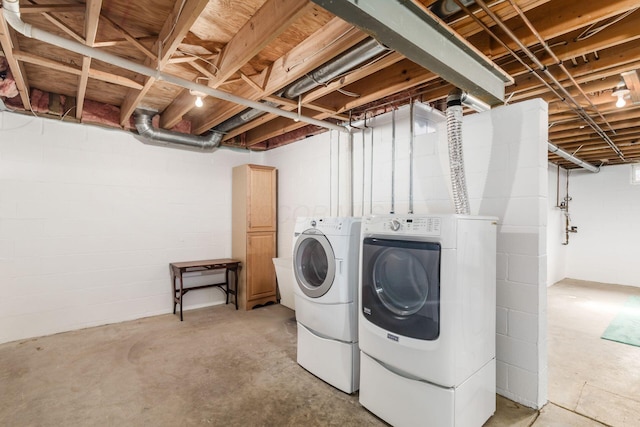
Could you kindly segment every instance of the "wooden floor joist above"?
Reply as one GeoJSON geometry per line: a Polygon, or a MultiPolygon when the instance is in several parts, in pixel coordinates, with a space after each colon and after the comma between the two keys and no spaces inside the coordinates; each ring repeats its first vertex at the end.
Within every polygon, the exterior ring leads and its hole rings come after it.
{"type": "MultiPolygon", "coordinates": [[[[124,0],[57,0],[19,0],[22,19],[34,27],[184,79],[245,98],[334,123],[380,110],[371,107],[391,102],[396,106],[418,99],[439,108],[453,86],[429,68],[407,59],[400,51],[386,50],[373,58],[344,65],[343,55],[368,38],[372,28],[357,28],[341,10],[327,11],[310,0],[248,0],[241,2],[197,0],[143,0],[136,2],[124,0]],[[321,67],[315,84],[300,95],[287,99],[283,90],[321,67]]],[[[513,78],[514,83],[505,87],[506,103],[542,97],[549,105],[549,140],[559,147],[597,165],[640,161],[640,79],[637,72],[640,67],[640,12],[637,0],[584,0],[521,0],[461,2],[457,0],[413,0],[395,5],[438,15],[450,31],[513,78]],[[623,97],[626,106],[617,108],[614,90],[629,89],[623,97]],[[621,151],[618,155],[607,139],[621,151]]],[[[247,107],[206,96],[201,107],[194,106],[198,93],[153,77],[146,77],[88,56],[84,56],[17,34],[0,15],[0,78],[5,88],[0,97],[11,109],[33,112],[31,94],[49,94],[49,100],[73,99],[73,112],[64,115],[65,120],[91,121],[97,115],[96,105],[104,105],[110,117],[102,122],[129,130],[135,109],[142,107],[159,112],[159,126],[166,129],[188,129],[199,136],[233,118],[234,126],[224,131],[223,143],[262,151],[305,137],[305,132],[316,133],[322,129],[273,114],[248,114],[246,120],[238,117],[247,107]]],[[[569,169],[577,166],[551,153],[549,160],[569,169]]]]}

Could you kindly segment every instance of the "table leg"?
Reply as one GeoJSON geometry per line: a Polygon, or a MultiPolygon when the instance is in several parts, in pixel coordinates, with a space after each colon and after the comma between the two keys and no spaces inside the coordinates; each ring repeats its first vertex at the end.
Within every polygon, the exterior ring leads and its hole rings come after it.
{"type": "Polygon", "coordinates": [[[171,266],[170,271],[171,275],[172,291],[173,309],[173,313],[175,316],[176,310],[176,278],[174,269],[171,266]]]}
{"type": "Polygon", "coordinates": [[[228,304],[229,302],[229,270],[230,272],[229,268],[226,268],[225,271],[225,276],[226,294],[226,303],[224,304],[228,304]]]}
{"type": "Polygon", "coordinates": [[[235,307],[237,311],[238,309],[238,278],[239,266],[235,266],[237,267],[234,270],[234,274],[235,280],[234,279],[235,284],[234,287],[234,291],[235,307]]]}
{"type": "Polygon", "coordinates": [[[182,270],[180,270],[180,290],[179,294],[180,314],[180,320],[183,321],[183,277],[182,270]]]}

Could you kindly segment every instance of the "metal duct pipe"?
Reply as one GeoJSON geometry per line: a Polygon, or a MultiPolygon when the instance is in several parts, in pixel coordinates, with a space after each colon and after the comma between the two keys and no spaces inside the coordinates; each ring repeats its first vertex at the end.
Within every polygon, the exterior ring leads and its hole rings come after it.
{"type": "Polygon", "coordinates": [[[456,214],[470,215],[470,210],[466,182],[462,142],[462,94],[461,90],[457,88],[450,92],[447,98],[447,107],[446,111],[447,127],[447,134],[449,150],[450,173],[451,177],[453,196],[456,214]]]}
{"type": "MultiPolygon", "coordinates": [[[[357,44],[351,49],[324,64],[305,76],[300,78],[275,95],[290,99],[294,99],[311,90],[330,81],[340,75],[351,70],[369,60],[374,58],[383,52],[390,50],[371,38],[357,44]]],[[[264,114],[264,111],[257,109],[249,109],[228,119],[216,127],[215,130],[227,132],[244,124],[264,114]]],[[[264,102],[264,104],[275,107],[278,105],[272,102],[264,102]]]]}
{"type": "Polygon", "coordinates": [[[478,98],[470,94],[463,92],[461,95],[461,99],[462,104],[470,108],[471,108],[477,112],[482,112],[490,110],[491,106],[478,98]]]}
{"type": "Polygon", "coordinates": [[[382,45],[376,40],[372,38],[359,43],[351,49],[347,51],[330,61],[288,86],[283,92],[283,97],[291,99],[296,98],[314,88],[330,81],[341,74],[350,70],[368,60],[372,59],[383,52],[390,50],[382,45]]]}
{"type": "Polygon", "coordinates": [[[197,91],[209,96],[259,110],[329,129],[347,132],[348,130],[342,126],[287,111],[244,98],[178,77],[171,75],[143,65],[80,43],[44,31],[34,27],[22,21],[20,15],[19,0],[2,0],[4,18],[15,30],[27,37],[36,39],[85,56],[94,58],[133,72],[191,90],[197,91]]]}
{"type": "Polygon", "coordinates": [[[548,151],[554,154],[556,154],[565,159],[591,172],[596,173],[600,172],[600,168],[577,157],[569,153],[548,141],[548,151]]]}
{"type": "Polygon", "coordinates": [[[220,145],[224,133],[212,131],[208,136],[200,136],[170,131],[153,127],[152,120],[156,113],[152,111],[140,109],[136,109],[134,113],[134,119],[136,128],[140,136],[147,138],[154,142],[164,143],[170,145],[184,146],[199,149],[203,151],[215,151],[220,145]]]}

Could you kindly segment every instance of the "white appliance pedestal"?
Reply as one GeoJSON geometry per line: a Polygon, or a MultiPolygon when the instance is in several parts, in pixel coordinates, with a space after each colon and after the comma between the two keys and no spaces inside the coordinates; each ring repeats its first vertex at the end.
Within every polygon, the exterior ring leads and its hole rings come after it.
{"type": "Polygon", "coordinates": [[[350,394],[358,390],[360,369],[359,362],[360,353],[357,342],[350,343],[321,337],[315,334],[298,321],[297,326],[297,338],[298,342],[297,361],[302,367],[329,384],[346,393],[350,394]]]}
{"type": "Polygon", "coordinates": [[[392,371],[366,354],[361,352],[361,373],[359,399],[363,406],[382,419],[396,427],[424,425],[466,427],[475,427],[483,425],[495,412],[495,358],[491,360],[456,388],[446,388],[414,378],[409,378],[392,371]]]}

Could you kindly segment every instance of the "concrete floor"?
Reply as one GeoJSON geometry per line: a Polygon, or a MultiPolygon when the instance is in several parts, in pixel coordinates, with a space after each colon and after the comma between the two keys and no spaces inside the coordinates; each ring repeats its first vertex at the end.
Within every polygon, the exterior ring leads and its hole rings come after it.
{"type": "MultiPolygon", "coordinates": [[[[296,326],[292,311],[280,305],[267,306],[249,312],[235,311],[230,304],[185,312],[184,323],[171,314],[0,345],[0,426],[184,426],[188,425],[251,426],[382,426],[387,425],[359,405],[357,394],[347,395],[322,382],[296,364],[296,326]]],[[[629,293],[640,295],[640,288],[627,288],[564,280],[549,289],[549,404],[537,412],[498,396],[498,410],[486,426],[597,426],[599,421],[612,426],[640,426],[640,348],[598,339],[629,293]]]]}

